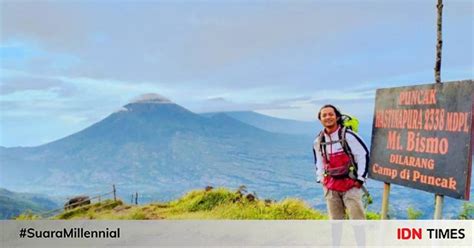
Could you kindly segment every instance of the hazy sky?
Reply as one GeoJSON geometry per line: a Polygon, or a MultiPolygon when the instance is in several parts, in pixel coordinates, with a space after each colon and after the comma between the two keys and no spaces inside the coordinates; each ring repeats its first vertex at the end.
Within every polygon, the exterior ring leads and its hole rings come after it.
{"type": "MultiPolygon", "coordinates": [[[[367,122],[372,120],[375,89],[380,88],[433,82],[436,34],[436,0],[350,1],[141,1],[0,1],[0,63],[0,146],[28,146],[42,144],[78,131],[102,119],[139,95],[146,93],[158,93],[195,112],[242,110],[252,110],[279,117],[303,120],[314,120],[315,113],[323,103],[331,103],[367,122]]],[[[473,79],[473,47],[474,5],[472,1],[449,1],[444,2],[442,81],[473,79]]]]}

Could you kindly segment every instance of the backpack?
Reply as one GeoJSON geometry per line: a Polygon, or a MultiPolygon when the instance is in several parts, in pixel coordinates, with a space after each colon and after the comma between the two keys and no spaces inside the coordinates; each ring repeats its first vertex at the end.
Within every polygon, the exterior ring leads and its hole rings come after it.
{"type": "Polygon", "coordinates": [[[343,150],[346,155],[348,155],[349,159],[346,164],[338,165],[339,166],[329,168],[329,166],[325,168],[324,175],[326,176],[328,175],[334,178],[346,178],[348,177],[353,179],[357,179],[356,175],[356,171],[357,165],[351,150],[346,140],[346,132],[349,127],[343,126],[338,130],[338,134],[339,140],[335,141],[326,142],[325,139],[324,130],[319,133],[318,138],[317,146],[322,155],[327,163],[329,164],[330,162],[328,155],[326,151],[326,145],[332,145],[330,144],[340,143],[343,150]]]}
{"type": "Polygon", "coordinates": [[[342,114],[341,119],[342,117],[342,126],[347,128],[350,129],[356,133],[358,133],[359,122],[358,119],[353,116],[346,114],[342,114]]]}

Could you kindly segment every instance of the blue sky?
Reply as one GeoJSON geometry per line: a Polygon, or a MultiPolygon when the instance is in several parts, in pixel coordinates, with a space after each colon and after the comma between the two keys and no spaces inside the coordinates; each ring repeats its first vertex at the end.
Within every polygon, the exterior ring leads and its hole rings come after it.
{"type": "MultiPolygon", "coordinates": [[[[322,104],[331,103],[367,122],[372,120],[375,89],[433,82],[436,34],[436,0],[350,1],[94,1],[3,1],[1,5],[0,34],[0,146],[32,146],[55,140],[83,129],[107,116],[137,96],[146,93],[158,93],[195,112],[250,110],[278,117],[310,121],[315,119],[315,112],[322,104]]],[[[474,5],[472,1],[451,1],[444,2],[442,81],[473,79],[473,45],[474,5]]]]}

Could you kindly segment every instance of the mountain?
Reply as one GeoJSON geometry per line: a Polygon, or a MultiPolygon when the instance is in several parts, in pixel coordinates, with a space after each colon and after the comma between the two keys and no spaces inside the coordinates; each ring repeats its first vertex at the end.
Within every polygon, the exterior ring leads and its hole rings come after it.
{"type": "Polygon", "coordinates": [[[208,117],[196,114],[160,96],[148,95],[126,105],[120,110],[111,114],[102,120],[79,132],[53,142],[35,147],[0,148],[0,155],[2,159],[2,173],[0,177],[0,186],[19,191],[37,192],[52,195],[71,195],[84,193],[109,192],[112,184],[116,185],[119,193],[128,199],[131,193],[139,192],[143,200],[149,199],[162,200],[171,199],[193,188],[201,188],[207,185],[216,185],[236,188],[243,184],[263,194],[276,199],[301,193],[308,189],[314,190],[311,146],[312,137],[272,133],[239,121],[224,114],[218,114],[208,117]]]}
{"type": "MultiPolygon", "coordinates": [[[[221,115],[223,114],[247,124],[254,126],[269,132],[287,134],[292,134],[309,136],[314,137],[319,133],[322,128],[318,120],[316,120],[310,122],[285,119],[268,116],[251,111],[233,111],[231,112],[218,112],[202,113],[203,116],[211,117],[218,114],[221,115]]],[[[369,146],[371,141],[370,139],[372,131],[372,123],[361,120],[359,120],[359,134],[369,146]]]]}
{"type": "Polygon", "coordinates": [[[299,121],[272,117],[261,114],[251,111],[236,111],[234,112],[221,112],[203,113],[202,116],[213,116],[217,114],[223,114],[247,124],[251,125],[270,132],[279,133],[293,134],[310,135],[315,135],[319,128],[317,121],[311,122],[299,121]]]}
{"type": "Polygon", "coordinates": [[[46,196],[37,194],[25,193],[21,193],[13,192],[3,188],[0,188],[0,219],[9,219],[15,217],[24,212],[29,211],[33,213],[43,212],[59,208],[59,206],[57,203],[46,196]]]}

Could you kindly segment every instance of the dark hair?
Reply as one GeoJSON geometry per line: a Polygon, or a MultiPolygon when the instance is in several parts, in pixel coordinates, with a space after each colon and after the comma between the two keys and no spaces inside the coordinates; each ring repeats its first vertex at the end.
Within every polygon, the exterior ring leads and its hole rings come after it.
{"type": "Polygon", "coordinates": [[[340,111],[333,105],[329,104],[325,104],[327,105],[322,106],[319,111],[318,114],[318,119],[321,120],[321,110],[325,108],[332,108],[334,111],[336,115],[337,120],[337,124],[340,125],[342,125],[342,115],[340,111]]]}

